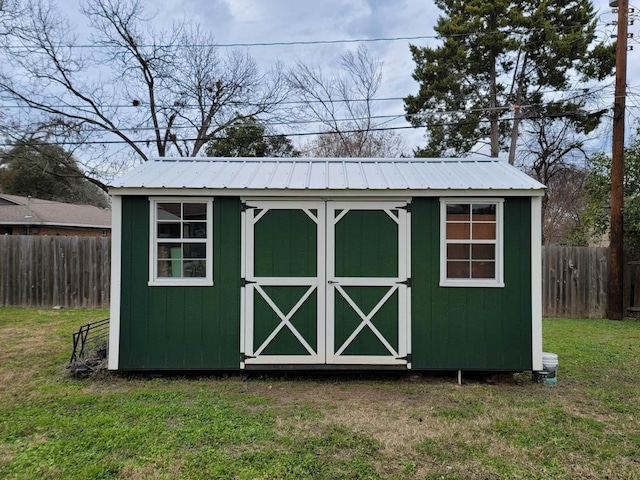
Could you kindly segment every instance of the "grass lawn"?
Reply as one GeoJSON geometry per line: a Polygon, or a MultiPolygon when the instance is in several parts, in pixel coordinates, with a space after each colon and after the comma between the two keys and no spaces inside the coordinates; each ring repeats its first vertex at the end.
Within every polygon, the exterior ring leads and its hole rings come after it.
{"type": "Polygon", "coordinates": [[[559,478],[640,478],[640,322],[554,319],[544,320],[544,350],[559,353],[559,383],[556,388],[532,384],[527,375],[503,376],[492,382],[468,379],[462,387],[455,384],[455,374],[440,375],[288,377],[183,377],[98,375],[83,379],[69,377],[64,369],[70,353],[71,335],[81,324],[107,316],[105,311],[14,309],[0,308],[0,479],[94,479],[105,478],[140,479],[412,479],[559,478]]]}

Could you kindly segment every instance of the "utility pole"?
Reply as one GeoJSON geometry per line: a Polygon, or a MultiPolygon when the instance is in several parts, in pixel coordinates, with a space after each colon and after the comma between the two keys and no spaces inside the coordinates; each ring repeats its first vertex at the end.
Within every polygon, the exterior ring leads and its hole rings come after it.
{"type": "Polygon", "coordinates": [[[625,117],[627,54],[628,20],[628,0],[611,0],[610,5],[618,7],[616,51],[616,71],[613,128],[611,176],[610,245],[610,272],[608,298],[608,318],[618,320],[623,318],[623,211],[624,155],[625,117]]]}

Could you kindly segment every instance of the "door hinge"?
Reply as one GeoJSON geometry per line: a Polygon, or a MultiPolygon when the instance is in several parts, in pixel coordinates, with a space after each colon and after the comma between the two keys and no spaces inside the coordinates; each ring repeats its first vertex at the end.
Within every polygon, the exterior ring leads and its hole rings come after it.
{"type": "Polygon", "coordinates": [[[407,211],[407,212],[411,212],[411,203],[407,203],[407,204],[403,206],[397,207],[399,209],[403,209],[407,211]]]}
{"type": "Polygon", "coordinates": [[[410,353],[409,352],[406,356],[402,357],[398,357],[395,359],[400,360],[406,360],[408,364],[409,363],[412,363],[412,354],[410,353]]]}
{"type": "Polygon", "coordinates": [[[400,281],[395,283],[398,284],[402,284],[408,286],[406,287],[410,287],[412,286],[412,282],[411,278],[407,278],[405,281],[400,281]]]}
{"type": "Polygon", "coordinates": [[[254,356],[247,355],[243,352],[241,352],[240,355],[240,360],[241,362],[245,362],[248,359],[253,359],[256,357],[254,356]]]}
{"type": "Polygon", "coordinates": [[[241,211],[244,212],[249,209],[255,209],[258,207],[254,206],[251,206],[244,202],[242,202],[241,205],[241,211]]]}
{"type": "Polygon", "coordinates": [[[245,278],[241,278],[240,283],[241,283],[241,287],[245,287],[249,284],[253,284],[257,282],[255,281],[248,280],[245,278]]]}

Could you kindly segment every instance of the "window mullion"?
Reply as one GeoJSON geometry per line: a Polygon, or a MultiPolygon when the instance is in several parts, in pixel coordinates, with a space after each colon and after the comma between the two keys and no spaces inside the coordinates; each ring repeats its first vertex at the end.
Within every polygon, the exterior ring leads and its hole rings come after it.
{"type": "Polygon", "coordinates": [[[441,198],[441,286],[502,286],[502,261],[503,249],[502,245],[503,217],[503,199],[465,198],[441,198]],[[449,237],[467,237],[469,238],[449,238],[449,237]]]}
{"type": "Polygon", "coordinates": [[[176,198],[150,198],[152,213],[151,237],[152,241],[150,264],[150,285],[195,285],[212,284],[213,278],[213,264],[211,243],[213,239],[210,232],[213,221],[212,199],[176,198]],[[164,254],[160,255],[160,245],[163,245],[164,254]],[[160,225],[171,225],[175,227],[167,226],[160,229],[160,225]],[[167,236],[160,237],[159,232],[167,236]]]}

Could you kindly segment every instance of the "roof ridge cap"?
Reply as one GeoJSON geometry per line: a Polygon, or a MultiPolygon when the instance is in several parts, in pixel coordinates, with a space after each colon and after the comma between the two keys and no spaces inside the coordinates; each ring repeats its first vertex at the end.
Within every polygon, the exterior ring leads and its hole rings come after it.
{"type": "Polygon", "coordinates": [[[186,163],[199,162],[250,162],[254,163],[269,162],[301,162],[324,163],[342,163],[346,162],[361,163],[377,162],[384,163],[421,163],[430,162],[434,163],[438,162],[447,163],[476,163],[480,162],[495,163],[507,163],[507,160],[494,157],[383,157],[155,157],[150,160],[153,162],[182,162],[186,163]]]}

